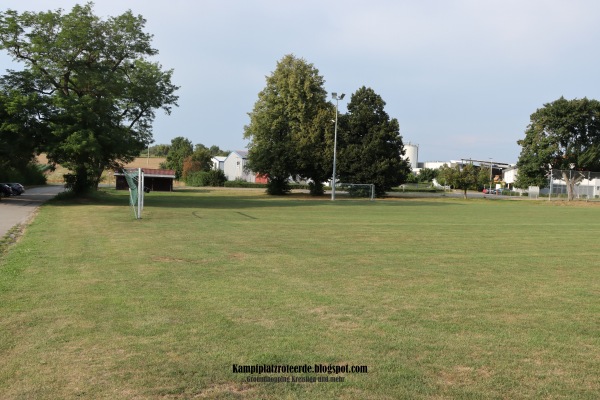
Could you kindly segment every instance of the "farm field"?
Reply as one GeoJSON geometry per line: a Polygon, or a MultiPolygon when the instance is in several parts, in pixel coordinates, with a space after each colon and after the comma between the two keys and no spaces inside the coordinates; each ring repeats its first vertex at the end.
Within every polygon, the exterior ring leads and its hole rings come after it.
{"type": "MultiPolygon", "coordinates": [[[[165,162],[167,158],[163,157],[137,157],[132,162],[125,165],[126,168],[144,168],[159,169],[160,163],[165,162]]],[[[64,181],[63,175],[70,173],[68,169],[58,165],[55,170],[47,174],[47,182],[52,184],[63,183],[64,181]]],[[[112,171],[105,171],[103,174],[103,183],[111,184],[115,185],[114,176],[112,171]]],[[[48,160],[45,154],[39,154],[36,159],[39,164],[47,164],[48,160]]]]}
{"type": "Polygon", "coordinates": [[[600,204],[556,202],[442,199],[342,200],[312,199],[306,196],[268,197],[261,190],[199,189],[147,194],[142,220],[134,220],[125,191],[104,190],[91,199],[56,201],[45,204],[22,238],[0,261],[0,393],[2,398],[182,399],[195,398],[244,399],[470,399],[493,398],[596,399],[600,390],[600,243],[600,204]],[[235,373],[237,365],[316,366],[366,366],[364,373],[235,373]],[[309,382],[249,382],[255,378],[304,379],[309,382]],[[310,382],[312,378],[328,378],[326,382],[310,382]]]}

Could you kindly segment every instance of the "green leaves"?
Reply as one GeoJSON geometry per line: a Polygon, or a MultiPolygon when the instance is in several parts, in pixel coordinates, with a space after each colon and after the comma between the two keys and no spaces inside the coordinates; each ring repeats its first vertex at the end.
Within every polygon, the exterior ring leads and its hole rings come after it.
{"type": "Polygon", "coordinates": [[[546,174],[550,164],[553,169],[569,170],[571,163],[575,164],[575,169],[597,171],[600,167],[600,102],[586,98],[569,100],[562,97],[554,102],[546,104],[531,115],[530,124],[527,128],[524,139],[517,141],[523,147],[518,161],[519,173],[518,184],[522,187],[533,185],[544,186],[547,182],[546,174]]]}
{"type": "Polygon", "coordinates": [[[278,62],[276,70],[268,77],[266,87],[260,92],[250,116],[250,124],[245,127],[244,137],[251,140],[249,147],[249,167],[254,171],[269,176],[270,185],[278,186],[269,191],[278,194],[285,192],[285,181],[292,176],[308,178],[320,183],[331,174],[331,161],[332,153],[328,149],[329,141],[327,133],[333,134],[331,125],[328,121],[335,115],[332,106],[326,99],[327,94],[323,87],[324,80],[313,65],[292,55],[288,55],[278,62]]]}
{"type": "Polygon", "coordinates": [[[399,122],[395,119],[390,119],[389,115],[384,111],[385,103],[382,98],[371,89],[363,86],[353,94],[348,105],[348,114],[341,117],[338,135],[338,142],[339,155],[338,172],[342,181],[350,183],[375,183],[376,194],[380,196],[393,187],[405,181],[406,177],[410,171],[408,163],[400,157],[404,154],[403,142],[399,130],[399,122]]]}
{"type": "Polygon", "coordinates": [[[51,161],[63,164],[86,176],[86,181],[76,187],[96,188],[103,169],[130,161],[151,141],[155,110],[160,108],[168,114],[177,103],[177,87],[171,83],[173,70],[163,71],[161,65],[146,60],[158,52],[151,45],[152,36],[144,31],[145,19],[130,12],[104,20],[93,14],[93,3],[75,6],[66,14],[61,10],[20,14],[10,10],[0,14],[0,47],[8,52],[15,61],[23,63],[25,69],[21,72],[10,71],[0,83],[5,91],[16,83],[23,95],[37,95],[35,104],[31,104],[27,110],[31,120],[45,126],[51,134],[39,140],[40,150],[47,152],[51,161]]]}
{"type": "MultiPolygon", "coordinates": [[[[467,197],[467,189],[477,189],[477,186],[480,180],[481,173],[476,167],[471,164],[461,165],[456,165],[452,167],[445,164],[439,169],[438,178],[445,185],[449,185],[456,189],[463,190],[465,200],[467,197]]],[[[485,174],[489,174],[489,169],[485,170],[485,174]]]]}
{"type": "MultiPolygon", "coordinates": [[[[245,128],[244,137],[251,140],[249,147],[249,167],[254,171],[269,176],[270,185],[280,185],[291,177],[298,177],[312,180],[311,194],[323,194],[322,183],[330,178],[333,171],[334,130],[335,106],[327,100],[327,94],[323,88],[324,80],[312,65],[289,54],[279,62],[275,71],[267,79],[267,85],[259,94],[259,98],[249,116],[252,121],[245,128]]],[[[402,182],[410,171],[408,164],[402,157],[404,150],[397,119],[391,119],[384,110],[385,102],[373,90],[363,87],[354,94],[348,106],[349,114],[340,116],[338,127],[339,175],[345,182],[362,183],[375,183],[377,195],[382,195],[385,191],[402,182]]],[[[275,189],[269,192],[278,193],[282,192],[275,189]]]]}
{"type": "Polygon", "coordinates": [[[168,154],[166,158],[165,166],[169,169],[175,170],[176,180],[183,176],[183,172],[184,164],[185,159],[192,155],[193,151],[193,147],[192,143],[189,139],[182,137],[177,137],[172,139],[170,148],[168,154]]]}

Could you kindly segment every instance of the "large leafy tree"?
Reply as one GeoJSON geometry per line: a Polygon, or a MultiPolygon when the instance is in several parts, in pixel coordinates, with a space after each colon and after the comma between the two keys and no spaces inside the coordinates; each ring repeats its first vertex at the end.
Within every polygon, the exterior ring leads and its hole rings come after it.
{"type": "Polygon", "coordinates": [[[77,4],[68,14],[60,10],[36,13],[28,12],[20,14],[12,9],[0,14],[0,49],[6,50],[13,60],[24,64],[23,71],[9,71],[4,80],[14,82],[20,90],[36,94],[38,102],[34,110],[45,110],[35,115],[36,119],[45,126],[50,133],[43,138],[42,143],[50,161],[60,164],[76,172],[74,191],[83,192],[97,187],[103,170],[132,160],[151,140],[151,131],[156,109],[162,109],[168,114],[177,103],[176,86],[171,83],[172,71],[163,71],[160,64],[148,60],[158,52],[151,47],[151,35],[144,32],[145,20],[129,12],[103,20],[94,15],[92,2],[82,6],[77,4]]]}
{"type": "Polygon", "coordinates": [[[551,166],[553,170],[562,170],[562,178],[567,184],[569,201],[573,199],[573,189],[578,180],[582,180],[582,175],[569,173],[573,166],[576,170],[589,170],[596,171],[600,170],[600,102],[588,98],[568,100],[562,97],[554,102],[546,104],[531,115],[524,139],[517,141],[522,148],[517,165],[519,170],[517,183],[521,187],[526,187],[530,185],[544,186],[548,181],[547,173],[551,166]]]}
{"type": "Polygon", "coordinates": [[[0,176],[5,176],[1,173],[11,170],[23,171],[33,160],[34,153],[38,150],[47,131],[36,117],[40,113],[45,112],[40,103],[36,94],[27,91],[19,90],[19,85],[13,81],[0,78],[0,176]]]}
{"type": "Polygon", "coordinates": [[[224,150],[220,149],[219,146],[216,145],[212,145],[209,149],[210,155],[213,156],[228,156],[231,152],[232,151],[224,150]]]}
{"type": "Polygon", "coordinates": [[[184,161],[193,154],[193,144],[189,139],[180,136],[171,140],[171,144],[166,159],[165,163],[161,164],[161,167],[174,170],[175,172],[176,179],[180,179],[183,175],[184,161]]]}
{"type": "Polygon", "coordinates": [[[245,128],[244,137],[250,139],[248,159],[248,167],[254,171],[269,177],[268,192],[272,194],[283,194],[289,190],[288,181],[290,177],[310,178],[314,181],[313,194],[322,193],[322,182],[331,174],[332,140],[332,127],[330,122],[333,112],[333,106],[326,100],[327,94],[323,87],[324,81],[317,69],[303,59],[287,54],[278,62],[275,70],[266,80],[266,86],[259,94],[253,109],[249,114],[250,122],[245,128]]]}
{"type": "Polygon", "coordinates": [[[467,199],[467,190],[472,189],[478,189],[478,185],[480,181],[480,170],[471,164],[461,165],[449,166],[445,164],[438,170],[438,179],[446,185],[450,185],[455,189],[459,189],[463,191],[463,195],[464,199],[467,199]]]}
{"type": "Polygon", "coordinates": [[[483,188],[491,188],[493,184],[493,179],[492,172],[489,165],[481,165],[478,172],[478,188],[476,189],[483,188]]]}
{"type": "Polygon", "coordinates": [[[386,103],[374,90],[363,86],[352,95],[348,107],[348,113],[340,118],[338,136],[338,147],[339,153],[337,171],[341,180],[350,183],[370,183],[375,184],[376,195],[381,196],[392,187],[404,183],[410,171],[410,167],[407,161],[402,158],[405,153],[403,142],[399,130],[399,124],[396,118],[390,118],[384,109],[386,103]]]}
{"type": "Polygon", "coordinates": [[[427,168],[422,168],[417,176],[418,183],[419,182],[430,183],[435,179],[437,178],[439,170],[435,169],[427,168]]]}
{"type": "Polygon", "coordinates": [[[194,151],[190,156],[186,157],[183,163],[182,178],[187,181],[189,173],[204,171],[210,171],[213,164],[212,161],[212,156],[209,148],[201,144],[196,144],[194,151]]]}
{"type": "Polygon", "coordinates": [[[158,144],[156,145],[150,146],[146,151],[142,151],[140,155],[141,156],[145,156],[149,154],[150,156],[155,157],[166,157],[169,151],[170,147],[170,145],[164,144],[158,144]]]}

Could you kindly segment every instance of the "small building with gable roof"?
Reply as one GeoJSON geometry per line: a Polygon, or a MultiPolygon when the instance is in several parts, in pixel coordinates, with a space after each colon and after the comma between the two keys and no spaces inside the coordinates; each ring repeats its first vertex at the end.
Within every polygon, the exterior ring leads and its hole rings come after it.
{"type": "MultiPolygon", "coordinates": [[[[173,191],[173,182],[175,179],[175,171],[167,169],[158,169],[142,168],[144,175],[144,187],[149,189],[151,191],[173,191]]],[[[116,181],[116,190],[126,190],[130,188],[127,183],[124,174],[120,171],[114,173],[116,181]]],[[[127,169],[128,172],[137,173],[137,168],[132,169],[127,169]]]]}

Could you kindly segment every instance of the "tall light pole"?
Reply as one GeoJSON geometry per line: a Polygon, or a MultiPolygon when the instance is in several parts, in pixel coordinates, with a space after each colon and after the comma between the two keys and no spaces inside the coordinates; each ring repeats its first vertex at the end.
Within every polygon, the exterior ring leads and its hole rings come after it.
{"type": "Polygon", "coordinates": [[[549,163],[548,165],[549,171],[549,196],[548,200],[550,201],[551,200],[553,179],[553,171],[552,164],[549,163]]]}
{"type": "Polygon", "coordinates": [[[568,198],[569,202],[574,196],[574,186],[572,182],[572,172],[575,167],[575,165],[574,163],[570,163],[569,165],[570,169],[569,179],[568,190],[568,198]]]}
{"type": "Polygon", "coordinates": [[[490,191],[491,193],[493,180],[492,173],[492,159],[490,156],[489,160],[490,158],[490,191]]]}
{"type": "Polygon", "coordinates": [[[335,126],[334,131],[334,147],[333,168],[332,187],[331,200],[334,201],[335,199],[336,174],[336,163],[337,141],[337,137],[338,115],[338,101],[343,99],[345,95],[343,93],[338,96],[337,92],[332,92],[332,97],[336,102],[335,126]]]}

